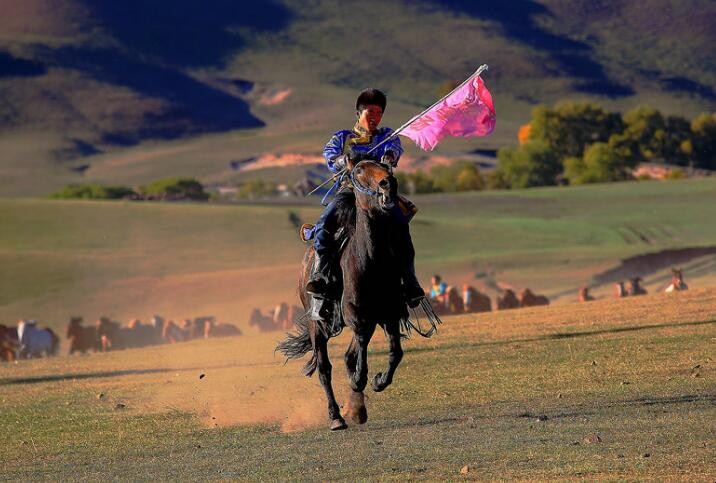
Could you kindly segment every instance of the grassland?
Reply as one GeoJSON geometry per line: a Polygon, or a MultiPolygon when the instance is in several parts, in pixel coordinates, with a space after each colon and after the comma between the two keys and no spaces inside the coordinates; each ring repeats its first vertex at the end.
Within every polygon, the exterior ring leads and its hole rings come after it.
{"type": "MultiPolygon", "coordinates": [[[[429,340],[406,340],[406,356],[392,387],[367,399],[370,419],[366,425],[338,433],[329,433],[319,382],[298,376],[300,361],[285,365],[271,352],[277,336],[269,335],[206,341],[96,355],[27,361],[14,365],[0,364],[0,441],[3,447],[2,478],[10,480],[148,479],[191,480],[351,480],[460,479],[713,481],[716,471],[716,407],[714,345],[716,338],[716,290],[703,290],[447,318],[438,335],[429,340]]],[[[340,355],[347,342],[346,334],[333,341],[334,382],[343,401],[346,384],[340,355]]],[[[377,333],[369,360],[371,374],[386,364],[386,343],[377,333]]]]}
{"type": "MultiPolygon", "coordinates": [[[[177,319],[209,314],[243,325],[254,306],[266,310],[283,300],[296,304],[295,286],[298,267],[305,246],[299,240],[291,217],[311,222],[319,215],[317,204],[249,205],[178,204],[36,200],[0,200],[0,321],[8,325],[19,318],[33,318],[56,328],[62,328],[71,315],[81,315],[91,321],[105,314],[125,321],[135,317],[145,320],[156,313],[177,319]]],[[[497,283],[519,289],[528,286],[558,302],[574,301],[578,287],[592,284],[596,296],[611,296],[610,280],[594,280],[596,275],[619,265],[621,259],[668,249],[713,246],[716,235],[716,180],[705,179],[668,182],[626,183],[578,188],[555,188],[518,191],[428,195],[415,198],[420,210],[412,226],[420,278],[426,285],[432,273],[439,272],[452,284],[472,283],[494,297],[497,283]]],[[[714,254],[677,262],[685,269],[686,281],[701,287],[714,285],[716,264],[714,254]]],[[[650,291],[660,291],[668,282],[670,262],[658,257],[621,276],[643,276],[650,291]]]]}

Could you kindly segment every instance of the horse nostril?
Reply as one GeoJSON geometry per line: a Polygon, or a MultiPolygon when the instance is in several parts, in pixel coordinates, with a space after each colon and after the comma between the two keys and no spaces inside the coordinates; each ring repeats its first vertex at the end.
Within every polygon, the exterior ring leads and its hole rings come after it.
{"type": "Polygon", "coordinates": [[[389,189],[390,185],[390,183],[388,179],[387,178],[383,178],[378,184],[380,188],[387,189],[389,189]]]}

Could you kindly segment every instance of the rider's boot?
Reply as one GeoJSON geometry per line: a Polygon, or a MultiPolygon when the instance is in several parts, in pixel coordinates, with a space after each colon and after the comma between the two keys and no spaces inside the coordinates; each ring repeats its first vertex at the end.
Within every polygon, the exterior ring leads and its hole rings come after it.
{"type": "Polygon", "coordinates": [[[403,289],[407,305],[412,308],[415,308],[425,296],[425,292],[420,285],[415,273],[414,263],[409,263],[403,274],[403,289]]]}
{"type": "Polygon", "coordinates": [[[325,321],[329,321],[331,313],[330,308],[331,302],[328,296],[331,289],[331,257],[328,255],[320,255],[316,252],[311,276],[306,286],[306,291],[311,297],[310,317],[314,320],[325,321]]]}
{"type": "Polygon", "coordinates": [[[404,297],[408,306],[412,308],[416,307],[425,296],[425,292],[416,278],[414,261],[415,259],[415,251],[409,231],[409,226],[406,222],[405,224],[400,224],[398,230],[401,241],[400,249],[403,256],[402,276],[404,297]]]}

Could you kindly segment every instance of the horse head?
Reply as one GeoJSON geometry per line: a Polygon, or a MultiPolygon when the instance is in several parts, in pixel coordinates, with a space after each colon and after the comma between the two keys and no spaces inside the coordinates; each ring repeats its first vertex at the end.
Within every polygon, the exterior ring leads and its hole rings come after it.
{"type": "Polygon", "coordinates": [[[377,213],[388,213],[395,205],[395,201],[397,194],[397,181],[393,175],[389,167],[377,162],[369,160],[364,160],[355,165],[349,174],[350,179],[353,185],[356,196],[356,204],[361,210],[377,213]]]}
{"type": "Polygon", "coordinates": [[[67,328],[67,339],[78,336],[81,329],[81,323],[83,319],[80,317],[71,317],[70,321],[67,328]]]}

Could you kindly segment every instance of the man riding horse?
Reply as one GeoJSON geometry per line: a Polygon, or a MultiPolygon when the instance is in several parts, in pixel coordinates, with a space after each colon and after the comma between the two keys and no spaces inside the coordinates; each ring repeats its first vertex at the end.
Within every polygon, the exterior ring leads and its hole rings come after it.
{"type": "MultiPolygon", "coordinates": [[[[394,130],[386,127],[379,127],[387,102],[385,94],[376,89],[365,89],[358,97],[356,103],[357,122],[352,130],[340,130],[333,135],[325,146],[323,154],[330,172],[338,174],[350,169],[359,162],[367,159],[379,162],[389,167],[390,171],[396,167],[403,152],[399,137],[389,139],[394,130]]],[[[339,182],[338,191],[334,198],[326,207],[315,225],[314,238],[315,260],[311,276],[306,287],[307,292],[313,297],[311,316],[318,320],[326,320],[329,315],[328,310],[329,304],[324,303],[335,291],[336,277],[331,276],[339,260],[341,220],[338,214],[343,206],[355,204],[355,196],[351,183],[346,179],[339,182]]],[[[409,230],[409,219],[397,203],[390,213],[395,222],[397,238],[394,249],[400,260],[403,296],[410,307],[416,307],[425,294],[416,277],[414,265],[415,252],[409,230]]]]}

